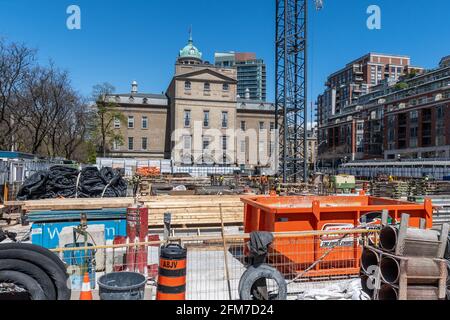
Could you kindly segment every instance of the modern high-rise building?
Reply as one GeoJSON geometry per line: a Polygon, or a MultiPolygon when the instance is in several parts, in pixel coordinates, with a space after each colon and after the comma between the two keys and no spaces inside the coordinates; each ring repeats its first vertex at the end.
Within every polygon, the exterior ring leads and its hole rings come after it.
{"type": "Polygon", "coordinates": [[[255,53],[246,53],[227,52],[223,53],[215,53],[215,65],[224,68],[230,68],[235,67],[237,70],[238,87],[237,89],[239,97],[251,100],[266,101],[266,66],[263,60],[257,58],[255,53]]]}

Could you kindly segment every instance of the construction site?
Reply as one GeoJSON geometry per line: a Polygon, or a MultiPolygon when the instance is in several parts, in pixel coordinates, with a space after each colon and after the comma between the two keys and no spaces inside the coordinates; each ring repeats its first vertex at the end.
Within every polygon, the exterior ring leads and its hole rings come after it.
{"type": "MultiPolygon", "coordinates": [[[[267,105],[263,116],[272,119],[277,136],[268,165],[248,168],[237,159],[226,155],[227,137],[221,138],[223,162],[204,160],[210,142],[204,140],[200,165],[195,157],[168,147],[171,143],[163,142],[157,154],[171,153],[172,157],[164,160],[111,157],[98,157],[96,165],[38,161],[31,155],[4,151],[0,152],[1,201],[0,206],[0,300],[103,300],[210,301],[333,300],[450,300],[450,164],[445,161],[420,163],[398,160],[378,162],[346,161],[336,169],[319,166],[309,159],[317,150],[310,150],[308,120],[308,9],[326,9],[322,0],[276,0],[276,99],[273,112],[267,105]]],[[[176,66],[178,72],[183,68],[194,68],[195,76],[204,72],[234,83],[203,61],[193,45],[191,33],[187,56],[181,51],[176,66]]],[[[194,89],[195,81],[189,78],[193,70],[177,73],[168,91],[178,92],[176,82],[182,80],[183,94],[194,89]]],[[[186,130],[196,115],[181,108],[181,119],[172,119],[176,126],[179,121],[186,130]]],[[[249,127],[252,111],[247,102],[235,118],[249,127]]],[[[228,128],[232,112],[226,111],[217,115],[223,129],[228,128]]],[[[167,108],[178,113],[179,102],[168,99],[167,108]]],[[[124,106],[134,104],[118,95],[110,95],[124,106]]],[[[202,114],[203,127],[209,127],[210,110],[202,114]]],[[[128,116],[128,130],[135,130],[135,116],[128,116]]],[[[221,84],[222,97],[228,98],[228,83],[221,84]]],[[[182,136],[183,145],[192,149],[193,141],[182,136]]],[[[134,82],[132,100],[140,98],[134,82]]],[[[135,140],[128,138],[130,155],[135,140]]],[[[259,121],[259,132],[264,129],[264,121],[259,121]]]]}

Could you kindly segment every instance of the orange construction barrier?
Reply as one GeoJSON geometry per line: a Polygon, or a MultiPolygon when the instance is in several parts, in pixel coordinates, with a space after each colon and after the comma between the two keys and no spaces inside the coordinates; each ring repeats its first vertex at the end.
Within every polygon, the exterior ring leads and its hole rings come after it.
{"type": "Polygon", "coordinates": [[[187,259],[187,250],[176,244],[170,244],[161,248],[161,253],[159,269],[158,284],[157,295],[156,300],[186,300],[186,281],[187,259]]]}
{"type": "Polygon", "coordinates": [[[431,200],[427,199],[424,204],[419,204],[359,195],[361,196],[299,197],[284,197],[248,196],[241,199],[244,204],[244,220],[245,232],[265,231],[278,233],[283,232],[336,231],[336,235],[292,237],[276,239],[271,247],[269,258],[274,265],[282,272],[286,274],[297,274],[306,270],[314,263],[321,260],[316,266],[307,272],[308,277],[325,276],[352,275],[359,273],[362,248],[360,240],[360,234],[341,235],[337,232],[374,227],[381,222],[381,214],[383,210],[388,210],[392,223],[400,222],[402,214],[406,213],[411,216],[410,223],[411,227],[420,227],[420,219],[425,219],[427,228],[433,228],[433,208],[431,200]]]}
{"type": "Polygon", "coordinates": [[[82,289],[80,293],[80,297],[79,300],[93,300],[93,296],[92,294],[90,281],[88,272],[87,274],[86,272],[83,279],[82,289]]]}

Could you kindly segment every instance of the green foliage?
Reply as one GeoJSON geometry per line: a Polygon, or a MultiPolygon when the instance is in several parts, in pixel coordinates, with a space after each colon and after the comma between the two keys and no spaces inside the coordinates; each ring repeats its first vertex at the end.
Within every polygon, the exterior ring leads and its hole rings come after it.
{"type": "Polygon", "coordinates": [[[110,146],[115,140],[122,145],[124,139],[120,131],[114,128],[114,123],[117,119],[122,124],[126,124],[126,118],[120,110],[118,104],[108,99],[107,96],[112,94],[115,90],[113,86],[107,83],[104,83],[93,87],[93,98],[95,102],[95,107],[92,137],[96,140],[100,147],[100,151],[105,158],[110,146]]]}
{"type": "Polygon", "coordinates": [[[86,160],[88,164],[95,164],[97,159],[97,150],[95,144],[90,141],[88,142],[87,143],[87,156],[86,160]]]}
{"type": "Polygon", "coordinates": [[[405,82],[400,82],[398,83],[394,86],[395,90],[399,91],[400,90],[408,89],[409,87],[409,85],[405,82]]]}

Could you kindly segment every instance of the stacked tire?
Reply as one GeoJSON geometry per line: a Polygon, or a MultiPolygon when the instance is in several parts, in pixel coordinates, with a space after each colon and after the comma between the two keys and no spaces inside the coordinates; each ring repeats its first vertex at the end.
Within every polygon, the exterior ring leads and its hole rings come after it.
{"type": "Polygon", "coordinates": [[[7,244],[0,244],[0,283],[11,283],[27,291],[31,300],[70,300],[71,295],[71,291],[68,286],[69,278],[64,264],[57,255],[42,247],[30,244],[9,243],[7,244]]]}

